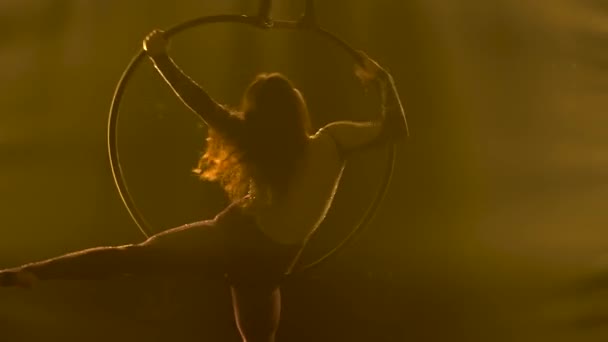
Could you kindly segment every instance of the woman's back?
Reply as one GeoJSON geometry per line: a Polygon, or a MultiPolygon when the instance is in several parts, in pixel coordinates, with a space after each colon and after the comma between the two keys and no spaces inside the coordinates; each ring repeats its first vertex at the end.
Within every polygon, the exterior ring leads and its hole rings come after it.
{"type": "Polygon", "coordinates": [[[344,167],[345,157],[358,150],[407,136],[407,125],[404,112],[391,77],[386,73],[379,83],[383,96],[383,104],[382,119],[368,122],[339,121],[330,123],[321,129],[313,136],[309,138],[289,185],[286,195],[274,200],[267,201],[262,193],[256,197],[254,183],[250,213],[255,216],[260,229],[271,239],[283,244],[303,243],[324,219],[333,201],[344,167]]]}
{"type": "Polygon", "coordinates": [[[256,194],[255,184],[253,188],[251,203],[248,207],[251,214],[255,216],[261,230],[270,238],[276,242],[283,244],[291,244],[303,242],[323,221],[332,202],[344,167],[344,162],[332,137],[325,130],[321,130],[316,134],[310,137],[306,148],[302,154],[286,194],[276,201],[267,201],[262,194],[256,194]]]}

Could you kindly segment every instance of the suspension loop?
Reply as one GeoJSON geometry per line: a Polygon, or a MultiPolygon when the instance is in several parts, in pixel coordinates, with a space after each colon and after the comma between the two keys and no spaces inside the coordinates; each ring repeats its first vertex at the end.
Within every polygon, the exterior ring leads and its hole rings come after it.
{"type": "Polygon", "coordinates": [[[272,0],[260,0],[260,3],[258,13],[258,17],[259,21],[258,26],[262,28],[272,28],[273,26],[273,22],[271,18],[272,0]]]}
{"type": "Polygon", "coordinates": [[[317,17],[315,7],[315,1],[313,0],[306,0],[305,9],[304,13],[300,19],[298,24],[302,27],[316,27],[317,25],[317,17]]]}

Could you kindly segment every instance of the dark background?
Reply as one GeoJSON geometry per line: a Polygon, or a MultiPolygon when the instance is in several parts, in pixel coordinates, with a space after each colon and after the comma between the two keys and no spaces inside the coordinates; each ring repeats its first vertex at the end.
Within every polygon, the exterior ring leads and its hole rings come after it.
{"type": "MultiPolygon", "coordinates": [[[[608,60],[608,6],[600,0],[461,1],[317,0],[319,20],[327,28],[367,52],[392,72],[407,110],[412,137],[399,150],[395,177],[387,198],[368,230],[337,256],[310,273],[295,277],[284,285],[284,313],[278,341],[602,341],[606,336],[603,322],[582,326],[576,322],[589,311],[608,306],[600,300],[567,296],[561,290],[593,266],[608,248],[608,187],[607,90],[608,60]]],[[[143,239],[120,202],[112,181],[105,143],[106,121],[113,90],[123,70],[147,33],[203,14],[254,14],[258,3],[252,0],[170,1],[7,0],[0,3],[0,269],[88,247],[136,242],[143,239]]],[[[125,279],[99,282],[48,282],[30,291],[10,289],[0,291],[0,333],[3,341],[238,341],[225,284],[213,279],[125,279]]],[[[318,38],[299,32],[263,32],[240,26],[221,24],[189,31],[173,40],[171,53],[179,64],[217,99],[236,106],[247,83],[260,71],[280,71],[292,78],[308,100],[315,127],[336,119],[368,119],[378,115],[373,95],[365,93],[352,75],[352,61],[341,51],[318,38]]],[[[197,181],[190,173],[203,146],[205,128],[183,107],[145,62],[130,83],[122,106],[119,139],[127,180],[141,209],[157,231],[214,215],[226,202],[217,186],[197,181]]],[[[382,172],[384,156],[380,149],[355,158],[350,164],[330,217],[306,257],[315,257],[348,231],[370,198],[382,172]]],[[[273,17],[294,20],[303,10],[303,1],[275,1],[273,17]]]]}

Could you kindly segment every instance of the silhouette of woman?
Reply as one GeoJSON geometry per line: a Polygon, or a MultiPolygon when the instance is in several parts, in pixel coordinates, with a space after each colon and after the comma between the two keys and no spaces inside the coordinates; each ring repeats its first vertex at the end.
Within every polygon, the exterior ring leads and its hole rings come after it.
{"type": "Polygon", "coordinates": [[[10,269],[0,271],[0,286],[31,287],[36,281],[54,279],[96,279],[127,274],[167,276],[196,273],[208,276],[228,276],[237,326],[245,342],[274,342],[280,315],[280,280],[289,271],[308,238],[324,218],[331,204],[348,154],[366,147],[393,141],[407,136],[407,122],[391,76],[374,61],[361,52],[366,67],[357,67],[356,74],[362,81],[376,85],[382,93],[383,109],[381,119],[371,122],[334,121],[311,135],[308,112],[303,96],[286,77],[277,73],[259,74],[246,90],[239,111],[230,111],[213,100],[204,90],[181,71],[167,54],[168,43],[163,31],[155,30],[144,39],[144,49],[158,72],[184,104],[203,118],[209,129],[206,150],[195,170],[203,180],[218,181],[233,202],[213,219],[189,224],[159,233],[141,243],[88,249],[10,269]]]}

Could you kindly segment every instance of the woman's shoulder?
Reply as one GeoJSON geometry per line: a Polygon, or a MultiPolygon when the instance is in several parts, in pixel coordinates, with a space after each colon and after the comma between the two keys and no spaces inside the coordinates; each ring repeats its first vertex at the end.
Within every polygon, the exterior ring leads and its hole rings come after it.
{"type": "Polygon", "coordinates": [[[325,154],[336,155],[342,157],[338,142],[332,131],[331,125],[327,125],[316,131],[314,135],[310,136],[310,145],[314,147],[309,150],[316,151],[316,154],[327,155],[325,154]]]}
{"type": "Polygon", "coordinates": [[[322,144],[333,143],[333,138],[331,133],[331,129],[327,129],[327,126],[324,126],[316,131],[314,134],[309,136],[309,142],[313,144],[322,144]]]}

